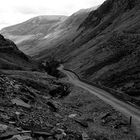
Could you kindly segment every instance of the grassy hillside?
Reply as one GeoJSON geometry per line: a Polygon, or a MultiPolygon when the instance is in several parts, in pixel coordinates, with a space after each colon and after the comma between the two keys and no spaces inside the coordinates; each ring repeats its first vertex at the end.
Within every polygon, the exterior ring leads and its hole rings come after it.
{"type": "MultiPolygon", "coordinates": [[[[127,140],[129,139],[134,140],[138,139],[133,129],[129,124],[125,117],[116,111],[110,106],[106,104],[95,96],[80,88],[69,85],[71,90],[70,94],[65,97],[57,96],[53,96],[52,91],[60,86],[61,81],[54,78],[45,73],[24,71],[10,70],[2,70],[0,73],[0,86],[1,90],[0,99],[0,124],[1,128],[0,135],[0,139],[12,139],[16,137],[22,139],[28,138],[37,140],[40,139],[50,139],[55,140],[61,138],[61,140],[83,140],[84,138],[100,140],[127,140]]],[[[66,84],[63,79],[61,85],[66,84]]]]}
{"type": "Polygon", "coordinates": [[[19,35],[26,35],[37,34],[41,33],[43,34],[47,34],[47,32],[50,32],[52,27],[67,18],[65,17],[67,16],[53,16],[49,15],[51,16],[47,16],[43,15],[45,16],[39,16],[28,20],[22,23],[19,23],[19,24],[8,27],[5,28],[0,31],[5,34],[17,35],[21,36],[19,35]]]}
{"type": "Polygon", "coordinates": [[[81,10],[76,13],[75,13],[69,17],[61,16],[42,16],[36,17],[27,21],[23,23],[5,28],[1,30],[1,33],[7,37],[8,38],[14,41],[18,46],[20,50],[27,54],[31,56],[35,56],[42,52],[48,48],[52,47],[61,46],[61,44],[63,44],[68,41],[70,41],[73,36],[76,36],[76,32],[75,32],[77,28],[84,20],[88,15],[88,14],[93,8],[89,9],[85,9],[81,10]]]}
{"type": "Polygon", "coordinates": [[[5,39],[1,34],[0,36],[0,69],[12,69],[29,70],[35,70],[36,68],[36,71],[39,67],[38,63],[33,60],[29,57],[27,56],[17,48],[17,46],[11,41],[7,39],[5,39]]]}
{"type": "MultiPolygon", "coordinates": [[[[66,66],[71,69],[78,73],[82,78],[87,79],[102,86],[106,86],[114,89],[125,94],[127,94],[135,98],[139,99],[140,95],[139,82],[140,84],[139,77],[139,66],[140,38],[140,2],[137,0],[107,0],[96,10],[91,11],[81,24],[77,27],[69,30],[69,34],[67,34],[60,39],[57,44],[51,44],[49,49],[43,52],[36,56],[36,58],[41,59],[45,59],[53,55],[57,59],[61,59],[66,62],[66,66]]],[[[53,41],[56,42],[56,40],[53,41]]]]}

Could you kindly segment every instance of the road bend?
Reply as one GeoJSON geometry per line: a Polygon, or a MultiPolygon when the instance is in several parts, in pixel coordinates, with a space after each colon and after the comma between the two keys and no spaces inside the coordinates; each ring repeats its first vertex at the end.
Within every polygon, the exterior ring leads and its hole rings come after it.
{"type": "Polygon", "coordinates": [[[125,115],[129,120],[131,116],[132,118],[132,124],[135,128],[136,129],[136,133],[140,136],[140,110],[131,105],[120,100],[116,98],[109,93],[101,89],[94,86],[81,81],[79,79],[73,72],[63,69],[63,65],[62,65],[57,69],[59,70],[65,74],[66,74],[69,80],[69,82],[71,82],[73,84],[86,90],[93,94],[105,102],[110,105],[115,109],[120,112],[124,115],[125,115]]]}

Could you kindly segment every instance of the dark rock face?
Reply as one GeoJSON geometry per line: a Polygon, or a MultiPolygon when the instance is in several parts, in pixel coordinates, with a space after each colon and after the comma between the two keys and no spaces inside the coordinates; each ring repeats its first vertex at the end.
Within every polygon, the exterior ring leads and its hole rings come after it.
{"type": "Polygon", "coordinates": [[[4,38],[1,34],[0,36],[0,40],[3,40],[4,38]]]}

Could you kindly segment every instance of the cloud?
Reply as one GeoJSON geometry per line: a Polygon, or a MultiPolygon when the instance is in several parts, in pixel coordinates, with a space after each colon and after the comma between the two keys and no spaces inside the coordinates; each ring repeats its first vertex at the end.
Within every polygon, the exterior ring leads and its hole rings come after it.
{"type": "Polygon", "coordinates": [[[1,22],[0,20],[0,24],[7,24],[10,23],[4,20],[2,20],[1,22]]]}
{"type": "Polygon", "coordinates": [[[25,14],[38,14],[40,12],[36,9],[31,7],[27,7],[19,6],[20,7],[15,7],[15,12],[19,12],[19,13],[27,15],[25,14]]]}
{"type": "Polygon", "coordinates": [[[0,29],[9,25],[9,22],[3,20],[3,21],[0,22],[0,29]]]}

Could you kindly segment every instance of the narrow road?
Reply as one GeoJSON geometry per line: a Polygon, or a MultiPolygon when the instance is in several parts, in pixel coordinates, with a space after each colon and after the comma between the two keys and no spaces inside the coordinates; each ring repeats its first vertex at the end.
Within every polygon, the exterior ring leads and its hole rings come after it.
{"type": "Polygon", "coordinates": [[[131,115],[132,117],[132,123],[136,129],[136,133],[140,136],[140,110],[131,105],[119,100],[119,99],[116,98],[109,93],[103,90],[88,84],[83,82],[79,80],[75,74],[69,71],[63,69],[63,65],[62,65],[57,69],[66,74],[69,79],[69,82],[86,90],[93,94],[105,102],[110,105],[115,109],[120,112],[124,115],[129,119],[131,115]]]}

